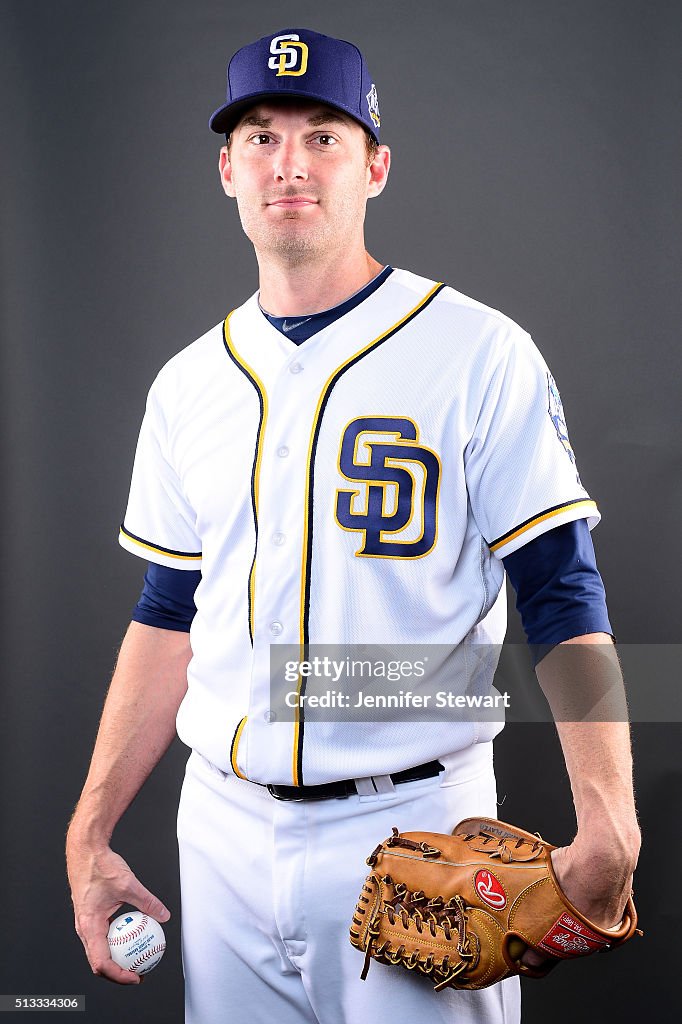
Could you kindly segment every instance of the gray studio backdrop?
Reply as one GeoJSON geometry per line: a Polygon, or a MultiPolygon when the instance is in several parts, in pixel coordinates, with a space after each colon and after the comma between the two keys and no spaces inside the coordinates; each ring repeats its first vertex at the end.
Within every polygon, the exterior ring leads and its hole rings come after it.
{"type": "MultiPolygon", "coordinates": [[[[224,61],[235,48],[269,31],[297,23],[357,41],[368,58],[381,98],[383,138],[393,147],[394,165],[388,189],[368,210],[368,243],[375,258],[439,279],[507,313],[533,333],[560,385],[583,480],[604,514],[595,539],[616,632],[623,643],[658,645],[680,643],[678,538],[681,450],[679,425],[680,153],[680,4],[623,0],[467,0],[408,2],[260,3],[69,0],[4,0],[0,5],[2,417],[3,421],[2,902],[0,993],[85,993],[91,1021],[181,1022],[182,989],[174,813],[187,750],[176,744],[115,833],[115,847],[173,910],[167,958],[140,990],[122,990],[90,976],[72,925],[62,854],[64,829],[84,776],[112,663],[141,583],[143,564],[116,546],[145,393],[158,367],[256,289],[255,260],[216,176],[217,140],[207,130],[207,116],[224,95],[224,61]]],[[[595,959],[525,987],[526,1022],[640,1018],[643,1007],[667,1008],[660,937],[680,915],[669,880],[661,886],[652,840],[664,836],[667,853],[680,848],[671,811],[680,792],[679,724],[663,713],[660,723],[636,725],[637,782],[646,841],[636,890],[646,937],[605,961],[595,959]]],[[[513,725],[499,741],[501,815],[566,843],[573,825],[569,788],[551,726],[513,725]]],[[[651,671],[650,685],[672,692],[680,678],[651,671]]]]}

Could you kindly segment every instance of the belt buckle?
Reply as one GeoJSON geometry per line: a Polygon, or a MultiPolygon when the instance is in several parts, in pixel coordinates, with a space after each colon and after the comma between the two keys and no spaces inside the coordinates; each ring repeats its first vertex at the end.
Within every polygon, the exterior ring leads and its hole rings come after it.
{"type": "Polygon", "coordinates": [[[272,797],[280,801],[287,802],[303,802],[305,798],[301,796],[299,797],[281,795],[278,791],[278,786],[271,784],[267,784],[266,788],[272,797]]]}
{"type": "MultiPolygon", "coordinates": [[[[311,795],[303,795],[299,796],[291,795],[283,795],[277,790],[282,789],[292,790],[297,787],[282,787],[272,784],[267,784],[267,788],[272,797],[278,800],[286,802],[315,802],[332,799],[347,799],[351,795],[348,789],[343,793],[311,795]]],[[[307,787],[300,787],[305,790],[307,787]]]]}

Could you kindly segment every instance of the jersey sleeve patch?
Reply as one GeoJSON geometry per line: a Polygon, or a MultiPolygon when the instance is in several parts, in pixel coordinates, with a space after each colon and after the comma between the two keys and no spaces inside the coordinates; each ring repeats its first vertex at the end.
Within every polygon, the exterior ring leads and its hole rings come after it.
{"type": "Polygon", "coordinates": [[[592,529],[600,519],[596,505],[580,482],[559,393],[548,367],[529,335],[517,329],[511,329],[490,346],[490,362],[482,370],[481,379],[486,385],[476,410],[476,421],[464,455],[467,488],[472,511],[480,531],[494,554],[501,558],[555,526],[585,517],[592,529]]]}
{"type": "Polygon", "coordinates": [[[570,443],[567,425],[559,390],[552,374],[548,369],[547,374],[548,398],[548,412],[556,431],[559,440],[576,470],[577,485],[582,486],[576,463],[576,458],[570,443]]]}

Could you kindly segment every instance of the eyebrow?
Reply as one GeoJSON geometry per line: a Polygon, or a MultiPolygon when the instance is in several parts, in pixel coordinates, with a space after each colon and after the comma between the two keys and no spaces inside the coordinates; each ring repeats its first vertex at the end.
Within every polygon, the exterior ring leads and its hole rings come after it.
{"type": "MultiPolygon", "coordinates": [[[[308,126],[313,127],[318,127],[326,124],[335,123],[339,123],[344,124],[348,123],[348,119],[343,114],[332,111],[317,114],[310,117],[307,122],[308,126]]],[[[248,115],[241,120],[238,127],[255,127],[265,129],[269,129],[272,125],[274,118],[254,115],[248,115]]]]}
{"type": "Polygon", "coordinates": [[[329,123],[348,123],[348,118],[342,114],[332,111],[327,112],[323,112],[308,119],[308,125],[315,127],[329,123]]]}

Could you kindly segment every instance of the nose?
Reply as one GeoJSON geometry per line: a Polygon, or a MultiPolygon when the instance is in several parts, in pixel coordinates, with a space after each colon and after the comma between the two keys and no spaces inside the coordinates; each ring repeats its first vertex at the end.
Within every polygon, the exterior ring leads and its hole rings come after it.
{"type": "Polygon", "coordinates": [[[273,165],[273,174],[276,182],[283,183],[308,180],[308,163],[307,154],[304,143],[300,143],[292,139],[281,141],[277,147],[276,156],[273,165]]]}

